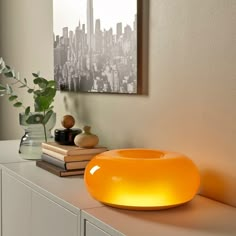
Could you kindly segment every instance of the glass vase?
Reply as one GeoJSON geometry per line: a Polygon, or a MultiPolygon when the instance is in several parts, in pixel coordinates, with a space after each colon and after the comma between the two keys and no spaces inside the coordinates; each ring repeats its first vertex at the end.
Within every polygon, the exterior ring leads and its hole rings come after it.
{"type": "Polygon", "coordinates": [[[42,113],[35,113],[37,112],[33,113],[32,114],[34,120],[33,124],[29,124],[25,121],[27,120],[29,116],[27,116],[23,113],[19,113],[19,121],[21,126],[24,130],[25,132],[22,138],[21,139],[19,148],[19,152],[22,158],[27,159],[41,159],[42,149],[41,145],[43,141],[44,142],[49,141],[53,141],[53,137],[51,133],[51,131],[54,127],[56,122],[56,113],[53,113],[48,121],[44,127],[41,122],[42,118],[42,113]],[[46,139],[45,137],[46,134],[46,139]]]}

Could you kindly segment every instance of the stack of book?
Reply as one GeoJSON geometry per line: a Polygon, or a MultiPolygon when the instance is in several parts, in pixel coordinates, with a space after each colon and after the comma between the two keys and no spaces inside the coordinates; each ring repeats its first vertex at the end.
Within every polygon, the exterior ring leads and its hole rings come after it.
{"type": "Polygon", "coordinates": [[[93,157],[102,152],[107,151],[107,147],[96,147],[88,149],[84,148],[80,148],[76,146],[62,145],[55,142],[48,142],[46,143],[42,143],[42,153],[41,160],[37,160],[36,163],[37,166],[46,170],[61,177],[66,176],[80,175],[83,174],[86,166],[93,157]]]}

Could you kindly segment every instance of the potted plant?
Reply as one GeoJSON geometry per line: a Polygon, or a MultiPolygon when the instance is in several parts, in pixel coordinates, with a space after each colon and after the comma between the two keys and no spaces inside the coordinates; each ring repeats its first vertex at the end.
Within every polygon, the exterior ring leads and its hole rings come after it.
{"type": "Polygon", "coordinates": [[[56,85],[54,80],[47,80],[39,75],[41,73],[32,73],[33,79],[33,85],[31,85],[26,78],[22,79],[18,73],[16,74],[12,68],[6,64],[2,58],[0,58],[0,75],[3,75],[6,79],[7,83],[0,83],[0,96],[8,96],[8,99],[12,104],[15,107],[23,109],[23,111],[20,115],[20,123],[25,129],[25,134],[21,140],[21,144],[28,139],[27,146],[34,146],[36,142],[29,141],[32,130],[30,127],[37,127],[37,131],[39,134],[39,129],[42,129],[42,131],[44,138],[41,142],[39,137],[37,137],[36,146],[43,141],[47,142],[48,138],[47,132],[47,128],[51,129],[55,126],[55,114],[53,111],[53,105],[54,98],[56,94],[56,85]],[[20,98],[16,93],[14,89],[16,87],[25,89],[27,93],[32,94],[34,105],[33,109],[29,106],[25,105],[20,98]],[[51,122],[50,127],[47,127],[51,118],[54,118],[54,122],[51,122]]]}

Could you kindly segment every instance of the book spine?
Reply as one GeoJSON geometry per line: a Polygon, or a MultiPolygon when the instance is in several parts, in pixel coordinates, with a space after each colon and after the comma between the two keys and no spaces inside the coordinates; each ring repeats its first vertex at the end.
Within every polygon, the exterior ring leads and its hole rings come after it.
{"type": "Polygon", "coordinates": [[[42,160],[37,160],[36,162],[36,166],[37,166],[47,171],[60,177],[72,176],[79,175],[83,175],[84,173],[84,169],[80,170],[73,170],[67,171],[63,170],[60,168],[56,166],[42,160]]]}
{"type": "Polygon", "coordinates": [[[65,156],[59,153],[57,153],[48,149],[42,148],[42,152],[50,156],[65,162],[72,162],[83,161],[90,160],[97,154],[89,154],[79,155],[69,156],[65,156]]]}
{"type": "Polygon", "coordinates": [[[67,170],[83,169],[86,167],[89,162],[90,161],[79,161],[77,162],[71,162],[65,163],[65,166],[67,170]]]}
{"type": "Polygon", "coordinates": [[[71,176],[82,175],[84,174],[84,170],[73,170],[69,171],[61,172],[61,177],[71,176]]]}
{"type": "Polygon", "coordinates": [[[93,154],[95,155],[106,151],[108,150],[104,148],[94,148],[88,149],[90,148],[86,149],[85,148],[83,149],[74,149],[68,150],[67,155],[80,155],[93,154]]]}
{"type": "Polygon", "coordinates": [[[49,172],[58,176],[61,176],[60,171],[54,168],[53,166],[49,165],[43,161],[41,160],[37,160],[36,162],[36,166],[37,166],[49,172]]]}
{"type": "Polygon", "coordinates": [[[88,161],[92,159],[96,154],[95,155],[91,154],[83,154],[85,155],[73,156],[66,156],[65,155],[64,160],[67,164],[67,162],[73,162],[84,161],[88,161]]]}
{"type": "Polygon", "coordinates": [[[107,151],[107,148],[103,147],[88,148],[81,148],[74,146],[70,149],[63,149],[64,145],[56,145],[52,143],[53,144],[47,143],[42,143],[42,148],[46,149],[62,154],[66,156],[82,155],[89,154],[96,154],[107,151]]]}
{"type": "Polygon", "coordinates": [[[46,149],[59,153],[63,155],[67,155],[68,153],[68,151],[61,148],[59,148],[55,146],[51,145],[47,143],[42,143],[42,148],[46,149]]]}
{"type": "Polygon", "coordinates": [[[65,162],[62,161],[51,156],[44,153],[41,155],[41,159],[44,161],[54,165],[63,169],[64,170],[66,170],[65,166],[65,162]]]}
{"type": "Polygon", "coordinates": [[[62,161],[65,161],[65,156],[64,155],[48,149],[44,148],[42,148],[42,152],[50,156],[58,159],[62,161]]]}

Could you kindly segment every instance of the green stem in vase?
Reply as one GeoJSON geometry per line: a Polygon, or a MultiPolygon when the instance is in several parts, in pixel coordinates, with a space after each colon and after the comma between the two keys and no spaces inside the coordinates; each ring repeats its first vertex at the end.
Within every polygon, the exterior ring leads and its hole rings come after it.
{"type": "MultiPolygon", "coordinates": [[[[45,142],[47,142],[47,138],[46,129],[46,124],[43,122],[42,121],[44,132],[45,142]]],[[[46,114],[46,112],[45,114],[45,109],[43,113],[44,113],[44,119],[46,114]]]]}

